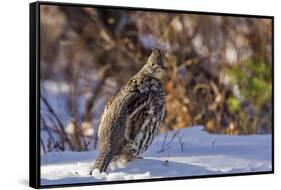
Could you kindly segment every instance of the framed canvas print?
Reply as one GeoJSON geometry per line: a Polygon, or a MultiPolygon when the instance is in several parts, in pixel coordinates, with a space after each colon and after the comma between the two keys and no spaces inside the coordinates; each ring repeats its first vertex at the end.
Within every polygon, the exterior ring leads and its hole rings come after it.
{"type": "Polygon", "coordinates": [[[30,186],[35,188],[123,183],[198,178],[262,174],[274,173],[273,77],[274,61],[273,36],[274,20],[272,16],[232,14],[179,10],[169,10],[45,2],[30,3],[30,186]]]}

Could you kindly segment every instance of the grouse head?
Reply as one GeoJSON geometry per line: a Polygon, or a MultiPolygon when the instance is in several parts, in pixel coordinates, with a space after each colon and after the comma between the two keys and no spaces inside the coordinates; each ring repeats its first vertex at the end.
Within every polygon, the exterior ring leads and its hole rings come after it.
{"type": "Polygon", "coordinates": [[[163,61],[162,61],[160,49],[156,48],[152,51],[152,52],[142,70],[143,71],[145,75],[155,78],[159,80],[163,79],[165,75],[165,69],[164,71],[163,61]]]}

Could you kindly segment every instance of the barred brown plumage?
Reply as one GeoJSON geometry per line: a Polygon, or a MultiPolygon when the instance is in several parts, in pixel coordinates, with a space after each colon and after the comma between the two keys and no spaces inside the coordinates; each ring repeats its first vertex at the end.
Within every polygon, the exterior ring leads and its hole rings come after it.
{"type": "Polygon", "coordinates": [[[165,113],[165,92],[161,82],[164,76],[165,72],[159,49],[155,49],[151,54],[143,68],[132,78],[129,81],[118,93],[111,97],[105,108],[98,131],[99,141],[99,154],[95,163],[92,169],[97,169],[101,172],[105,172],[110,162],[122,160],[124,162],[130,161],[136,158],[144,152],[151,144],[155,136],[158,132],[165,113]]]}

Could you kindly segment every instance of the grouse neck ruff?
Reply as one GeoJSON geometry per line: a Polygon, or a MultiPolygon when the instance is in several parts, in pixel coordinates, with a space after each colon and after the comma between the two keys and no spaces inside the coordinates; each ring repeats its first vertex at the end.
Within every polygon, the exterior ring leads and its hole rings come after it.
{"type": "Polygon", "coordinates": [[[274,172],[274,101],[273,60],[274,18],[269,16],[171,10],[47,2],[35,2],[30,4],[30,162],[30,186],[36,188],[75,186],[185,179],[244,175],[267,174],[274,172]]]}

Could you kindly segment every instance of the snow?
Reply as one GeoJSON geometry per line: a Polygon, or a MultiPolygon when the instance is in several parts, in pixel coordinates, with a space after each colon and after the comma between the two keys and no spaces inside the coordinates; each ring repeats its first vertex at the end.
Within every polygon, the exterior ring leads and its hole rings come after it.
{"type": "Polygon", "coordinates": [[[97,170],[90,176],[90,171],[97,155],[97,151],[83,152],[51,152],[41,156],[41,185],[67,184],[106,181],[114,181],[127,180],[144,179],[168,177],[191,176],[197,176],[213,174],[239,173],[250,172],[271,171],[272,167],[271,158],[272,153],[271,140],[271,135],[256,135],[240,136],[218,135],[210,134],[204,131],[202,126],[184,128],[177,132],[168,132],[166,139],[166,145],[162,146],[165,138],[165,134],[159,135],[154,141],[150,148],[142,155],[144,159],[138,159],[128,163],[125,167],[110,167],[107,172],[100,174],[97,170]],[[175,134],[177,134],[170,144],[169,142],[175,134]]]}

